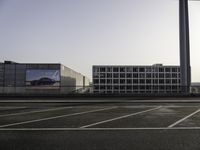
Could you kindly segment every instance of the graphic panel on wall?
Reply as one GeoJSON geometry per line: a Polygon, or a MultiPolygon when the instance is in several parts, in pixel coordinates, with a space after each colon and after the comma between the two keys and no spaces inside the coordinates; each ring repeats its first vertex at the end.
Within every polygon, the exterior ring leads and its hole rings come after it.
{"type": "Polygon", "coordinates": [[[46,87],[50,88],[52,87],[56,88],[54,87],[59,87],[60,85],[60,71],[58,70],[50,70],[42,69],[44,70],[40,69],[28,69],[26,72],[26,86],[38,88],[36,87],[46,87]]]}

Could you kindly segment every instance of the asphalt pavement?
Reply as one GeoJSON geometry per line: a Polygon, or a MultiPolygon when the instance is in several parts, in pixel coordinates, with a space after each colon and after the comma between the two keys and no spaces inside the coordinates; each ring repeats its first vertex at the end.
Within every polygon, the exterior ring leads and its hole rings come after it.
{"type": "Polygon", "coordinates": [[[132,103],[116,103],[95,102],[97,103],[55,103],[57,102],[25,103],[10,102],[8,103],[0,103],[0,149],[5,150],[42,150],[46,149],[51,150],[111,150],[191,150],[200,150],[200,103],[182,103],[159,103],[152,102],[132,103]]]}

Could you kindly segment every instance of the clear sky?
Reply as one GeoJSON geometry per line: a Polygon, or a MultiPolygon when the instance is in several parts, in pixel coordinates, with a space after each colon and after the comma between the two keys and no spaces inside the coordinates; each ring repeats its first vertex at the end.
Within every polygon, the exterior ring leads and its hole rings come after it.
{"type": "MultiPolygon", "coordinates": [[[[162,63],[165,65],[179,65],[179,45],[178,12],[178,0],[0,0],[0,61],[9,60],[26,63],[48,62],[55,63],[61,63],[91,78],[92,69],[92,65],[109,65],[113,64],[128,65],[149,65],[157,63],[162,63]]],[[[189,1],[190,17],[191,57],[192,77],[192,81],[200,82],[200,1],[189,1]]]]}

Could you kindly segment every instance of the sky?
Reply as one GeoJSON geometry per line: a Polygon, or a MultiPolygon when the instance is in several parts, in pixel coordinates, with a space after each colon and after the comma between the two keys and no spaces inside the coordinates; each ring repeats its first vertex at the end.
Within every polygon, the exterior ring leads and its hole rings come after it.
{"type": "MultiPolygon", "coordinates": [[[[178,9],[178,0],[0,0],[0,61],[9,60],[24,63],[61,63],[91,78],[92,72],[92,65],[150,65],[160,63],[167,65],[179,65],[179,32],[178,9]]],[[[194,82],[200,82],[200,63],[199,59],[200,55],[200,1],[189,1],[190,21],[190,33],[192,80],[194,82]]]]}

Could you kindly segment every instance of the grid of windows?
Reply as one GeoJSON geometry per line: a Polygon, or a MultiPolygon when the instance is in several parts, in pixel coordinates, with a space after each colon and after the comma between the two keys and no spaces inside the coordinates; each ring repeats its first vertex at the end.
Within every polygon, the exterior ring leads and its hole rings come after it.
{"type": "Polygon", "coordinates": [[[93,79],[94,93],[179,93],[180,91],[180,67],[178,66],[162,66],[160,63],[159,65],[147,66],[93,66],[93,79]]]}

